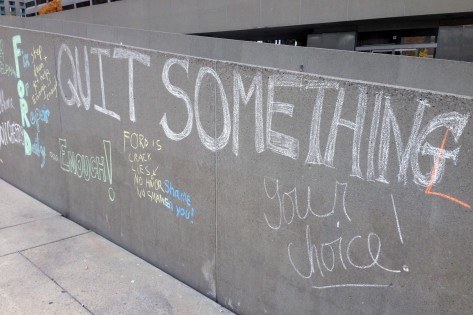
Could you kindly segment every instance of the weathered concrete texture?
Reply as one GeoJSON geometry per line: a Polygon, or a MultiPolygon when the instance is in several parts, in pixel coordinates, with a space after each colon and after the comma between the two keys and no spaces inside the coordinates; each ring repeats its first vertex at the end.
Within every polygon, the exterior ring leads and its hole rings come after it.
{"type": "Polygon", "coordinates": [[[473,62],[473,26],[469,25],[462,26],[441,26],[439,29],[438,40],[439,46],[436,51],[436,58],[458,60],[470,62],[473,62]]]}
{"type": "MultiPolygon", "coordinates": [[[[401,129],[399,134],[405,144],[420,100],[429,100],[429,107],[424,111],[420,131],[445,112],[470,113],[472,104],[471,100],[386,87],[354,84],[350,82],[318,78],[313,81],[305,74],[283,74],[264,69],[261,72],[263,91],[273,77],[280,80],[274,92],[274,104],[291,107],[291,113],[279,111],[268,122],[269,114],[265,118],[265,127],[278,132],[265,137],[275,137],[263,146],[257,147],[258,125],[255,121],[255,107],[259,97],[254,93],[245,107],[243,93],[239,97],[239,156],[227,148],[218,153],[217,219],[218,223],[217,290],[220,301],[239,314],[326,314],[390,314],[399,312],[420,314],[464,312],[472,306],[465,295],[472,287],[470,280],[461,283],[452,279],[463,276],[469,278],[472,254],[465,254],[465,243],[473,237],[471,208],[430,194],[412,178],[415,167],[409,167],[406,184],[398,180],[399,167],[394,151],[389,151],[389,164],[385,182],[370,176],[370,125],[381,93],[388,98],[401,129]],[[355,122],[360,104],[367,101],[365,129],[358,153],[352,151],[355,141],[353,130],[334,124],[341,90],[345,93],[340,117],[345,121],[355,122]],[[322,113],[317,115],[317,96],[308,89],[308,82],[340,86],[336,90],[325,90],[322,113]],[[314,117],[321,137],[313,138],[314,117]],[[331,142],[335,125],[338,132],[331,151],[331,142]],[[356,173],[356,156],[359,152],[360,172],[356,173]],[[297,138],[297,149],[289,144],[297,138]],[[274,154],[278,150],[287,154],[274,154]]],[[[447,191],[461,200],[472,200],[470,178],[451,164],[436,191],[447,191]]],[[[251,68],[240,67],[240,71],[245,93],[249,90],[255,75],[251,68]]],[[[229,86],[233,78],[227,66],[222,64],[217,70],[225,86],[229,86]]],[[[445,134],[445,128],[438,128],[429,137],[428,143],[439,146],[445,134]]],[[[471,147],[457,155],[467,168],[463,172],[471,173],[471,147]]],[[[431,178],[432,159],[418,158],[426,175],[431,178]]],[[[462,140],[470,142],[471,125],[462,140]]],[[[223,125],[222,115],[217,115],[217,125],[223,125]]],[[[382,157],[377,143],[375,157],[382,157]]]]}
{"type": "MultiPolygon", "coordinates": [[[[58,230],[74,230],[77,225],[63,218],[59,221],[57,215],[38,221],[0,230],[0,251],[6,248],[25,249],[27,250],[0,257],[0,314],[157,314],[161,315],[178,314],[233,314],[227,310],[201,294],[149,264],[94,233],[89,233],[66,239],[57,239],[58,230]],[[2,232],[21,227],[28,227],[23,233],[18,233],[12,238],[2,232]],[[56,240],[44,245],[38,245],[42,240],[56,240]],[[40,242],[31,242],[31,238],[37,238],[40,242]],[[35,224],[42,222],[43,226],[38,228],[35,224]],[[45,222],[53,223],[46,227],[45,222]]],[[[13,217],[17,213],[26,213],[27,218],[39,218],[46,212],[57,213],[45,206],[22,209],[25,204],[40,204],[33,198],[1,181],[0,192],[3,202],[12,207],[0,207],[2,213],[7,217],[13,217]]]]}
{"type": "Polygon", "coordinates": [[[0,25],[54,33],[61,32],[61,34],[98,40],[119,44],[134,46],[172,53],[234,62],[252,65],[295,71],[300,71],[303,65],[303,72],[353,80],[357,80],[410,88],[431,90],[439,92],[462,95],[473,96],[473,91],[469,83],[473,80],[473,68],[469,63],[449,61],[438,59],[433,60],[428,59],[342,51],[309,47],[298,47],[229,40],[143,30],[120,27],[112,27],[104,25],[93,25],[81,22],[73,22],[65,20],[51,20],[46,18],[36,19],[26,19],[3,16],[0,19],[0,25]],[[337,62],[332,61],[337,58],[337,62]]]}
{"type": "Polygon", "coordinates": [[[33,221],[52,217],[61,215],[59,213],[46,206],[40,202],[32,198],[27,199],[23,198],[25,194],[3,180],[0,180],[0,190],[2,193],[3,198],[0,198],[0,229],[33,221]]]}
{"type": "Polygon", "coordinates": [[[65,291],[44,274],[28,260],[20,254],[12,254],[0,258],[0,313],[5,314],[63,314],[67,311],[68,314],[91,314],[85,309],[65,291]]]}
{"type": "Polygon", "coordinates": [[[296,1],[290,0],[209,0],[194,1],[190,0],[176,1],[134,0],[124,0],[106,5],[88,7],[52,14],[52,18],[57,19],[135,28],[180,33],[184,34],[248,29],[350,21],[368,19],[466,12],[471,12],[472,0],[458,0],[453,3],[436,0],[420,0],[414,1],[392,0],[319,0],[315,1],[303,0],[296,1]]]}
{"type": "MultiPolygon", "coordinates": [[[[42,32],[1,27],[4,67],[18,65],[22,75],[0,76],[0,85],[7,99],[24,106],[2,106],[1,123],[9,138],[2,138],[0,174],[29,193],[40,194],[54,204],[68,203],[60,211],[215,300],[242,314],[371,313],[468,313],[473,305],[465,294],[473,289],[470,269],[473,253],[464,245],[473,237],[471,167],[473,142],[471,121],[473,64],[394,57],[215,40],[205,40],[192,46],[194,38],[178,40],[172,47],[189,51],[182,55],[43,32],[62,22],[48,20],[42,32]],[[23,92],[23,83],[47,87],[57,79],[59,91],[31,106],[36,98],[23,92]],[[40,159],[21,142],[21,134],[45,146],[46,164],[41,168],[40,159]],[[27,119],[36,120],[37,106],[50,108],[51,124],[26,124],[27,119]],[[229,56],[247,64],[192,57],[193,52],[214,56],[229,56]],[[40,46],[45,58],[28,67],[28,54],[38,56],[40,46]],[[41,80],[43,68],[56,75],[52,80],[41,80]],[[241,47],[233,53],[220,53],[231,47],[241,47]],[[17,122],[13,131],[8,122],[17,122]]],[[[27,253],[51,277],[63,279],[67,286],[100,311],[102,306],[93,304],[92,295],[72,286],[81,281],[94,288],[92,271],[106,273],[110,259],[90,252],[89,257],[67,258],[61,253],[75,251],[89,253],[84,244],[95,244],[96,236],[88,235],[44,247],[27,253]],[[74,283],[68,282],[69,266],[79,268],[74,283]],[[63,262],[57,270],[39,252],[63,262]],[[91,266],[80,265],[91,258],[91,266]]],[[[134,293],[131,281],[145,281],[142,273],[127,276],[123,279],[105,278],[119,288],[120,296],[134,293]]],[[[86,29],[101,29],[100,38],[120,39],[117,29],[85,25],[86,29]]],[[[166,312],[171,296],[158,292],[158,303],[166,312]]],[[[163,34],[136,38],[136,44],[163,34]]],[[[96,247],[108,253],[101,240],[96,247]]],[[[137,34],[130,30],[125,37],[137,34]]]]}
{"type": "MultiPolygon", "coordinates": [[[[88,231],[75,223],[59,216],[48,218],[14,226],[4,228],[0,230],[0,256],[2,256],[34,247],[54,242],[77,235],[86,233],[88,231]]],[[[8,209],[2,210],[3,211],[8,211],[8,209]]]]}
{"type": "Polygon", "coordinates": [[[69,293],[82,303],[92,314],[194,314],[198,315],[217,314],[232,314],[211,300],[204,297],[200,294],[184,284],[179,282],[160,270],[93,233],[76,237],[60,242],[25,251],[24,255],[69,293]]]}

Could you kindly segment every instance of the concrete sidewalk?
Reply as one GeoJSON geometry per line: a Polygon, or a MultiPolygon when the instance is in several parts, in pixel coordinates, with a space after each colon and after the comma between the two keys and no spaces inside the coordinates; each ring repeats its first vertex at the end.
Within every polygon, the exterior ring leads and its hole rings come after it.
{"type": "Polygon", "coordinates": [[[99,236],[64,218],[58,213],[0,179],[0,314],[206,314],[234,314],[208,298],[139,258],[99,236]]]}

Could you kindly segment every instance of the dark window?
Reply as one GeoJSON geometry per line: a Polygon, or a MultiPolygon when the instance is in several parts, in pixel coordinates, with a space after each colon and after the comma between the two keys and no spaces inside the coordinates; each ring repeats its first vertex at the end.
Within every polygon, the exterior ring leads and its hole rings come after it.
{"type": "Polygon", "coordinates": [[[360,51],[376,53],[409,56],[414,56],[428,58],[434,58],[437,45],[437,29],[411,29],[409,30],[400,30],[380,32],[362,32],[358,33],[357,44],[356,50],[360,51]]]}
{"type": "Polygon", "coordinates": [[[417,30],[400,30],[396,31],[374,32],[362,32],[358,33],[357,40],[357,46],[372,45],[381,45],[385,44],[396,45],[404,44],[423,43],[435,43],[436,41],[437,29],[419,29],[417,30]]]}
{"type": "Polygon", "coordinates": [[[83,7],[90,6],[90,2],[88,1],[84,1],[86,2],[76,3],[76,7],[78,8],[83,7]]]}

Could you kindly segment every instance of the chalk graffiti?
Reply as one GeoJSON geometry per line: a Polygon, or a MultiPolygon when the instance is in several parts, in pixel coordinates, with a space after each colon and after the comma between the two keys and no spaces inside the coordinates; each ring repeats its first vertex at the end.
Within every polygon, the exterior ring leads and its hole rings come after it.
{"type": "Polygon", "coordinates": [[[59,159],[58,155],[52,152],[49,153],[51,159],[56,162],[60,161],[59,160],[59,159]]]}
{"type": "Polygon", "coordinates": [[[0,90],[0,115],[7,111],[7,110],[14,109],[13,103],[13,99],[11,98],[5,99],[3,90],[0,90]]]}
{"type": "Polygon", "coordinates": [[[36,125],[39,130],[39,126],[40,122],[49,123],[50,111],[46,106],[41,107],[43,108],[37,108],[33,111],[30,112],[30,120],[31,124],[36,125]]]}
{"type": "MultiPolygon", "coordinates": [[[[433,184],[436,182],[437,174],[439,168],[443,160],[442,156],[449,153],[444,148],[449,134],[449,130],[447,130],[443,140],[434,165],[432,169],[430,182],[425,191],[426,195],[433,195],[441,197],[461,205],[466,208],[471,209],[471,205],[468,204],[458,199],[443,193],[437,192],[432,191],[433,184]]],[[[458,153],[458,149],[457,148],[454,153],[453,152],[455,160],[458,153]]]]}
{"type": "MultiPolygon", "coordinates": [[[[315,282],[328,282],[327,278],[328,274],[335,275],[339,271],[368,270],[374,267],[386,272],[396,274],[402,271],[408,272],[408,266],[404,265],[399,269],[393,269],[384,265],[381,261],[382,251],[381,252],[382,239],[376,232],[369,232],[366,237],[356,235],[346,240],[341,236],[333,240],[314,244],[311,231],[311,224],[307,222],[305,232],[305,249],[298,247],[294,242],[290,242],[287,247],[288,260],[296,274],[305,280],[320,276],[315,282]],[[300,253],[306,253],[305,264],[297,264],[293,258],[296,251],[300,253]],[[360,250],[360,244],[364,244],[366,248],[364,255],[355,255],[355,243],[357,243],[356,249],[360,250]],[[369,257],[369,263],[358,261],[360,256],[369,257]]],[[[346,206],[346,192],[349,184],[336,182],[332,209],[325,213],[315,213],[310,203],[312,199],[310,186],[307,187],[307,207],[302,213],[299,207],[297,187],[287,192],[281,192],[281,186],[278,179],[264,178],[264,190],[268,199],[277,201],[276,214],[268,215],[265,211],[264,216],[266,223],[270,229],[277,231],[281,228],[283,224],[290,225],[297,219],[305,222],[310,216],[322,220],[330,217],[337,219],[336,228],[339,229],[344,225],[348,226],[352,224],[352,220],[348,213],[346,206]],[[276,220],[271,219],[276,216],[276,220]]],[[[316,289],[326,289],[344,287],[388,287],[390,284],[384,284],[365,282],[353,283],[311,285],[316,289]]],[[[393,208],[397,231],[402,245],[404,244],[397,212],[394,202],[394,198],[391,194],[393,208]]]]}
{"type": "Polygon", "coordinates": [[[23,68],[26,69],[30,68],[31,66],[29,55],[28,53],[23,53],[23,68]]]}
{"type": "MultiPolygon", "coordinates": [[[[259,68],[251,74],[243,74],[239,65],[233,66],[232,97],[228,98],[226,88],[217,70],[206,66],[190,69],[196,63],[191,63],[189,58],[172,57],[166,60],[162,69],[161,78],[164,89],[185,106],[185,128],[175,128],[175,124],[164,111],[159,121],[166,137],[173,141],[183,141],[195,130],[203,146],[213,152],[223,150],[230,143],[233,154],[238,157],[241,153],[239,134],[240,130],[240,111],[242,107],[248,108],[251,102],[254,106],[254,148],[258,155],[266,151],[309,165],[330,168],[337,168],[338,148],[337,143],[342,129],[350,132],[351,167],[350,176],[363,180],[389,184],[394,180],[405,185],[410,178],[418,186],[427,187],[426,194],[432,193],[432,187],[440,183],[447,169],[447,159],[456,164],[461,148],[459,142],[471,114],[451,111],[426,119],[426,115],[431,107],[430,100],[424,97],[414,100],[416,109],[406,132],[402,133],[398,119],[399,113],[393,97],[381,87],[374,87],[360,83],[354,84],[356,96],[353,104],[349,104],[348,87],[341,81],[316,77],[316,75],[285,72],[272,73],[264,76],[259,68]],[[293,102],[281,101],[282,90],[296,94],[309,93],[306,98],[313,104],[311,120],[306,129],[311,132],[309,138],[305,143],[293,135],[279,131],[274,121],[279,117],[294,118],[299,107],[293,102]],[[214,85],[217,103],[221,117],[221,126],[216,126],[220,133],[214,135],[205,130],[201,110],[202,94],[209,81],[214,85]],[[451,150],[443,150],[430,144],[427,139],[432,133],[442,127],[453,134],[457,146],[451,150]],[[173,72],[184,71],[188,78],[192,70],[195,74],[193,91],[188,91],[169,79],[173,72]],[[346,119],[343,114],[345,106],[354,105],[356,110],[354,119],[346,119]],[[432,157],[432,164],[430,168],[420,167],[420,159],[426,156],[432,157]],[[322,139],[321,121],[330,122],[326,139],[322,139]],[[301,157],[304,147],[308,155],[301,157]],[[369,123],[367,117],[371,111],[372,115],[369,123]],[[333,108],[329,115],[327,108],[333,108]],[[332,105],[328,99],[334,100],[332,105]]],[[[70,48],[65,42],[60,46],[57,56],[57,79],[48,68],[48,59],[41,45],[37,45],[28,53],[21,49],[21,35],[13,36],[13,50],[18,81],[18,91],[26,155],[35,154],[44,158],[40,166],[44,166],[46,150],[39,142],[39,124],[31,122],[33,116],[28,117],[29,110],[26,98],[29,85],[21,80],[20,66],[33,70],[31,100],[34,105],[59,93],[65,104],[90,110],[91,106],[98,112],[120,121],[122,116],[107,104],[107,82],[104,69],[105,61],[126,62],[128,78],[128,114],[130,121],[136,122],[135,81],[138,68],[151,68],[151,55],[123,47],[104,48],[83,46],[70,48]],[[101,104],[92,104],[91,71],[97,71],[100,80],[101,104]],[[38,128],[33,145],[26,130],[34,125],[38,128]],[[98,66],[92,70],[89,61],[91,55],[97,58],[98,66]]],[[[155,176],[148,180],[156,192],[163,193],[162,181],[155,178],[159,165],[151,165],[152,158],[149,152],[133,152],[129,159],[137,178],[133,181],[139,183],[140,176],[155,176]]],[[[151,198],[163,204],[168,204],[163,196],[156,195],[151,198]]],[[[11,100],[3,101],[0,109],[13,107],[11,100]]],[[[148,192],[137,189],[138,196],[144,197],[148,192]]],[[[3,58],[3,41],[0,41],[0,58],[3,58]]],[[[142,177],[143,185],[148,181],[142,177]]]]}
{"type": "MultiPolygon", "coordinates": [[[[139,52],[121,48],[114,49],[113,58],[120,59],[128,59],[129,93],[129,116],[131,121],[134,122],[136,121],[135,113],[134,94],[134,61],[137,61],[142,64],[150,68],[150,56],[143,54],[139,52]]],[[[103,95],[103,101],[105,105],[105,98],[103,95]]]]}
{"type": "MultiPolygon", "coordinates": [[[[33,82],[32,80],[33,92],[31,97],[34,105],[36,105],[40,100],[45,101],[49,101],[53,97],[57,98],[58,91],[57,90],[57,82],[56,77],[52,74],[48,68],[48,57],[44,54],[43,49],[41,45],[40,45],[32,49],[31,56],[33,67],[33,82]]],[[[26,54],[24,54],[24,60],[29,60],[29,56],[26,54]]]]}
{"type": "MultiPolygon", "coordinates": [[[[195,124],[197,134],[203,146],[213,152],[223,150],[231,141],[232,151],[237,157],[240,153],[239,135],[240,121],[240,103],[247,108],[253,98],[255,115],[255,151],[260,154],[267,151],[295,160],[300,160],[303,147],[307,148],[307,154],[303,159],[304,164],[330,168],[337,168],[337,141],[343,128],[354,133],[350,136],[351,168],[349,175],[361,180],[372,181],[388,184],[394,180],[405,185],[410,177],[416,185],[429,186],[431,172],[422,172],[419,160],[425,156],[437,156],[438,149],[427,143],[427,137],[439,128],[445,128],[455,133],[455,142],[459,140],[469,120],[470,113],[446,112],[426,121],[425,116],[431,106],[428,98],[420,98],[414,101],[417,108],[406,136],[402,135],[393,98],[382,88],[369,86],[365,84],[355,84],[357,94],[355,119],[350,120],[343,117],[344,110],[348,105],[348,87],[342,82],[331,79],[320,78],[310,74],[273,73],[264,78],[260,69],[249,75],[243,75],[237,65],[233,67],[233,113],[231,113],[229,100],[219,73],[212,68],[203,66],[193,70],[198,70],[193,91],[187,91],[169,79],[172,72],[184,71],[188,78],[192,65],[187,58],[172,58],[166,59],[161,74],[162,84],[167,92],[184,104],[186,116],[184,128],[176,128],[177,123],[171,120],[165,111],[159,121],[166,137],[174,141],[182,141],[192,133],[195,124]],[[309,142],[302,143],[297,137],[278,131],[273,121],[279,116],[284,116],[288,119],[293,118],[298,108],[295,104],[280,101],[281,90],[298,94],[307,93],[305,100],[313,96],[313,109],[310,123],[307,127],[310,132],[309,142]],[[205,81],[214,83],[222,123],[217,129],[221,133],[214,136],[204,129],[202,114],[199,109],[205,81]],[[325,148],[322,148],[321,121],[330,121],[325,148]],[[371,122],[367,123],[368,112],[373,112],[371,122]],[[327,114],[327,108],[334,108],[333,114],[327,114]],[[396,174],[387,171],[397,167],[396,174]],[[334,105],[327,100],[335,98],[334,105]],[[369,137],[363,137],[364,133],[368,133],[369,137]],[[398,160],[390,158],[394,154],[398,160]]],[[[89,54],[96,56],[98,63],[97,69],[100,81],[102,103],[93,105],[96,111],[120,121],[122,115],[107,106],[106,83],[104,72],[104,60],[117,60],[123,59],[128,61],[128,113],[130,121],[136,122],[134,79],[137,64],[150,68],[150,55],[118,46],[113,49],[83,46],[83,59],[75,46],[73,51],[67,44],[62,44],[58,53],[58,77],[60,94],[65,104],[90,109],[91,101],[89,54]]],[[[434,185],[440,182],[446,170],[446,159],[456,160],[460,149],[458,145],[458,150],[444,155],[437,171],[434,185]]]]}
{"type": "Polygon", "coordinates": [[[23,128],[23,133],[25,151],[25,155],[30,156],[32,153],[31,140],[25,128],[30,128],[31,124],[27,116],[29,110],[27,100],[26,102],[25,95],[26,91],[24,82],[21,78],[20,67],[19,59],[20,59],[22,55],[22,51],[19,46],[22,42],[20,35],[15,35],[12,39],[14,56],[16,69],[16,76],[18,79],[17,88],[19,99],[21,119],[21,123],[23,128]]]}
{"type": "Polygon", "coordinates": [[[176,217],[180,217],[184,218],[188,220],[193,224],[194,223],[195,211],[191,204],[191,199],[190,195],[186,192],[179,189],[173,186],[172,182],[166,179],[164,182],[164,191],[168,196],[174,200],[174,208],[172,201],[169,209],[176,212],[176,217]],[[179,205],[180,202],[183,206],[179,205]]]}
{"type": "MultiPolygon", "coordinates": [[[[266,122],[263,115],[263,86],[261,73],[257,71],[252,80],[247,93],[237,66],[234,70],[233,98],[234,102],[232,123],[227,97],[218,73],[213,69],[206,67],[200,68],[195,84],[194,97],[194,106],[188,94],[181,88],[170,83],[168,73],[178,65],[189,73],[189,63],[187,59],[183,60],[172,58],[165,63],[162,76],[163,84],[169,93],[185,102],[187,111],[187,124],[181,132],[173,132],[165,112],[160,122],[167,137],[174,141],[181,141],[190,135],[195,121],[199,138],[204,146],[211,151],[217,151],[225,148],[229,141],[233,125],[232,150],[237,157],[239,153],[239,103],[241,97],[246,107],[254,94],[255,102],[255,149],[258,154],[266,150],[298,161],[300,153],[300,141],[293,137],[274,130],[272,122],[274,115],[279,114],[293,117],[294,105],[277,101],[276,90],[282,88],[300,91],[309,90],[317,90],[310,129],[310,139],[308,145],[308,154],[305,160],[306,164],[318,165],[331,168],[335,167],[335,151],[339,127],[344,127],[353,131],[352,152],[352,169],[350,175],[363,180],[374,181],[389,184],[387,173],[389,164],[391,132],[393,134],[399,169],[396,180],[406,185],[410,166],[415,184],[426,187],[429,183],[430,174],[423,174],[418,166],[420,155],[436,155],[439,149],[433,147],[426,142],[427,136],[437,129],[442,127],[454,132],[457,143],[469,119],[469,113],[463,114],[452,112],[440,114],[429,121],[421,128],[425,110],[431,106],[427,99],[418,99],[416,112],[409,137],[404,145],[390,96],[383,91],[375,91],[374,107],[368,146],[366,175],[361,171],[360,162],[364,126],[369,105],[368,93],[373,93],[364,85],[359,85],[356,117],[353,122],[341,117],[343,107],[346,105],[346,89],[337,82],[328,80],[312,80],[309,75],[275,74],[269,76],[267,86],[266,122]],[[202,81],[206,75],[215,81],[220,96],[223,116],[223,128],[220,136],[216,138],[209,136],[203,129],[199,112],[199,98],[202,81]],[[322,154],[321,143],[320,123],[324,114],[325,94],[336,92],[337,98],[324,154],[322,154]],[[375,172],[375,148],[377,144],[379,148],[378,171],[377,178],[375,172]],[[380,116],[384,99],[384,114],[380,116]]],[[[445,154],[438,169],[435,184],[440,181],[445,170],[444,158],[456,160],[460,147],[451,154],[445,154]]]]}
{"type": "Polygon", "coordinates": [[[24,131],[21,125],[17,123],[8,121],[0,123],[0,148],[1,150],[2,146],[6,146],[10,144],[18,144],[22,146],[24,145],[24,131]]]}
{"type": "Polygon", "coordinates": [[[191,208],[191,198],[186,192],[182,192],[175,188],[169,180],[161,180],[159,172],[159,164],[156,163],[156,154],[163,149],[158,138],[151,140],[141,133],[131,132],[125,130],[123,133],[123,151],[126,155],[128,161],[133,175],[133,184],[136,190],[136,193],[139,198],[153,203],[161,205],[176,213],[176,218],[184,218],[194,224],[195,209],[191,208]]]}
{"type": "MultiPolygon", "coordinates": [[[[62,170],[86,181],[90,181],[92,179],[106,183],[108,181],[109,185],[112,186],[113,182],[113,172],[111,150],[111,142],[107,140],[103,140],[103,155],[88,155],[67,150],[67,140],[63,139],[59,139],[59,146],[60,150],[59,154],[60,166],[62,170]]],[[[108,192],[110,200],[114,202],[115,196],[114,188],[110,187],[108,192]]]]}
{"type": "Polygon", "coordinates": [[[158,175],[159,165],[155,164],[154,157],[151,153],[156,153],[162,150],[162,147],[159,139],[148,140],[143,134],[126,131],[123,132],[123,152],[127,154],[127,159],[130,164],[131,171],[133,172],[133,184],[136,189],[137,196],[141,199],[146,199],[152,202],[169,207],[170,204],[168,199],[163,196],[164,191],[162,187],[162,182],[158,175]]]}
{"type": "Polygon", "coordinates": [[[54,94],[57,98],[57,82],[54,75],[52,75],[47,67],[47,56],[43,53],[41,44],[32,50],[31,54],[25,52],[21,49],[22,41],[20,34],[12,37],[13,51],[15,62],[15,72],[18,80],[17,85],[17,89],[20,107],[21,123],[23,130],[23,142],[26,156],[35,155],[41,158],[41,168],[45,167],[46,157],[46,150],[45,146],[41,144],[39,136],[40,134],[40,123],[47,124],[49,120],[50,113],[44,104],[41,109],[37,108],[30,112],[27,98],[29,95],[29,83],[22,80],[20,63],[22,63],[24,69],[33,68],[33,94],[30,96],[34,105],[40,100],[49,101],[54,94]],[[31,138],[26,130],[33,126],[37,127],[36,128],[34,143],[31,143],[31,138]]]}
{"type": "Polygon", "coordinates": [[[41,109],[37,108],[30,112],[30,123],[36,127],[36,134],[34,143],[32,145],[32,153],[37,156],[42,158],[41,167],[42,168],[44,167],[46,160],[46,147],[40,143],[39,135],[40,133],[40,124],[41,122],[45,124],[49,122],[50,113],[49,109],[44,106],[41,109]]]}
{"type": "MultiPolygon", "coordinates": [[[[84,89],[82,85],[78,48],[75,46],[75,60],[73,57],[72,52],[67,44],[62,44],[58,53],[58,76],[60,93],[64,102],[70,106],[75,105],[79,108],[82,104],[86,110],[90,110],[91,100],[90,77],[90,71],[87,46],[84,46],[84,68],[87,93],[85,97],[84,89]],[[64,55],[65,53],[72,69],[72,78],[67,78],[67,85],[71,94],[70,99],[66,95],[65,85],[62,80],[63,62],[64,55]]],[[[136,122],[135,114],[134,95],[134,65],[135,61],[150,67],[150,56],[139,52],[123,48],[115,48],[113,52],[113,58],[110,50],[101,48],[91,47],[90,53],[97,56],[99,64],[99,69],[102,105],[94,104],[94,109],[99,112],[120,121],[121,119],[120,115],[108,108],[106,100],[103,64],[103,58],[124,59],[128,59],[129,95],[129,115],[130,121],[136,122]]]]}
{"type": "Polygon", "coordinates": [[[15,67],[13,67],[9,65],[4,62],[5,53],[4,52],[4,48],[3,39],[0,39],[0,76],[15,77],[17,77],[17,74],[14,68],[15,67]]]}
{"type": "MultiPolygon", "coordinates": [[[[434,93],[273,69],[269,69],[160,53],[82,40],[86,45],[62,44],[56,52],[57,60],[45,44],[30,46],[18,35],[12,38],[15,67],[11,67],[3,61],[14,62],[4,56],[3,43],[0,39],[0,75],[16,78],[1,78],[0,115],[11,120],[0,123],[0,150],[11,144],[13,149],[39,157],[44,168],[47,154],[71,183],[97,187],[113,202],[116,197],[113,183],[112,146],[109,136],[118,129],[123,132],[123,150],[120,155],[127,183],[119,186],[128,190],[142,215],[156,210],[155,216],[186,227],[202,220],[202,209],[189,182],[171,175],[197,169],[194,176],[235,174],[234,166],[249,166],[233,179],[249,181],[236,187],[252,199],[242,204],[249,205],[245,212],[261,209],[250,228],[264,227],[263,231],[250,231],[257,248],[269,245],[259,260],[273,265],[271,276],[284,278],[282,290],[289,285],[300,290],[300,284],[314,290],[331,290],[341,288],[386,288],[395,283],[401,283],[422,266],[412,252],[420,248],[419,242],[407,251],[412,239],[425,237],[433,229],[421,220],[431,211],[431,221],[440,222],[441,200],[471,209],[470,192],[463,179],[457,187],[440,186],[468,167],[471,99],[455,95],[443,96],[434,93]],[[58,136],[59,149],[45,148],[45,135],[61,134],[63,130],[80,140],[80,145],[58,136]],[[265,178],[255,191],[253,180],[270,169],[293,177],[286,179],[265,178]],[[215,164],[198,160],[175,173],[166,163],[179,164],[184,159],[215,158],[215,164]],[[83,118],[97,114],[106,127],[83,131],[92,124],[81,125],[83,118]],[[407,225],[408,205],[418,203],[423,207],[407,225]],[[352,188],[365,180],[355,202],[351,204],[352,188]],[[122,131],[131,122],[149,132],[122,131]],[[173,147],[186,146],[163,154],[163,141],[173,147]],[[388,185],[399,185],[392,190],[407,198],[403,204],[388,185]],[[52,133],[44,132],[51,124],[62,127],[52,133]],[[330,185],[318,191],[316,185],[327,185],[327,178],[335,178],[330,185]],[[90,141],[99,144],[94,151],[87,148],[90,141]],[[53,100],[57,97],[60,111],[56,114],[53,100]],[[379,200],[372,200],[381,185],[379,200]],[[261,200],[253,200],[254,193],[260,193],[261,200]],[[145,97],[139,93],[144,87],[148,92],[145,97]],[[105,136],[92,139],[96,132],[105,136]],[[173,162],[163,160],[178,156],[173,162]],[[300,180],[299,186],[288,184],[300,180]],[[139,88],[138,81],[148,84],[139,88]]],[[[238,194],[217,203],[227,214],[238,207],[238,194]]],[[[157,240],[157,232],[150,238],[143,234],[143,248],[157,240]]],[[[459,222],[464,214],[458,211],[450,222],[459,222]]],[[[231,184],[216,182],[227,190],[231,184]]]]}

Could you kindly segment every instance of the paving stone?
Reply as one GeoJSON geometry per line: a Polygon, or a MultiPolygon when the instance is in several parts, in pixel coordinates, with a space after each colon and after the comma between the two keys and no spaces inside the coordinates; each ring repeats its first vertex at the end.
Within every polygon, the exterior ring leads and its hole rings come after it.
{"type": "Polygon", "coordinates": [[[90,313],[85,309],[65,291],[44,274],[20,254],[16,254],[8,255],[0,258],[0,313],[12,315],[17,314],[88,314],[90,313]]]}
{"type": "Polygon", "coordinates": [[[23,252],[25,256],[87,307],[93,314],[200,314],[204,315],[213,314],[232,314],[232,313],[196,291],[139,258],[99,236],[92,232],[83,235],[23,252]]]}
{"type": "Polygon", "coordinates": [[[46,244],[85,233],[87,233],[87,230],[73,222],[59,216],[49,218],[6,228],[0,230],[0,256],[2,256],[27,249],[46,244]]]}

